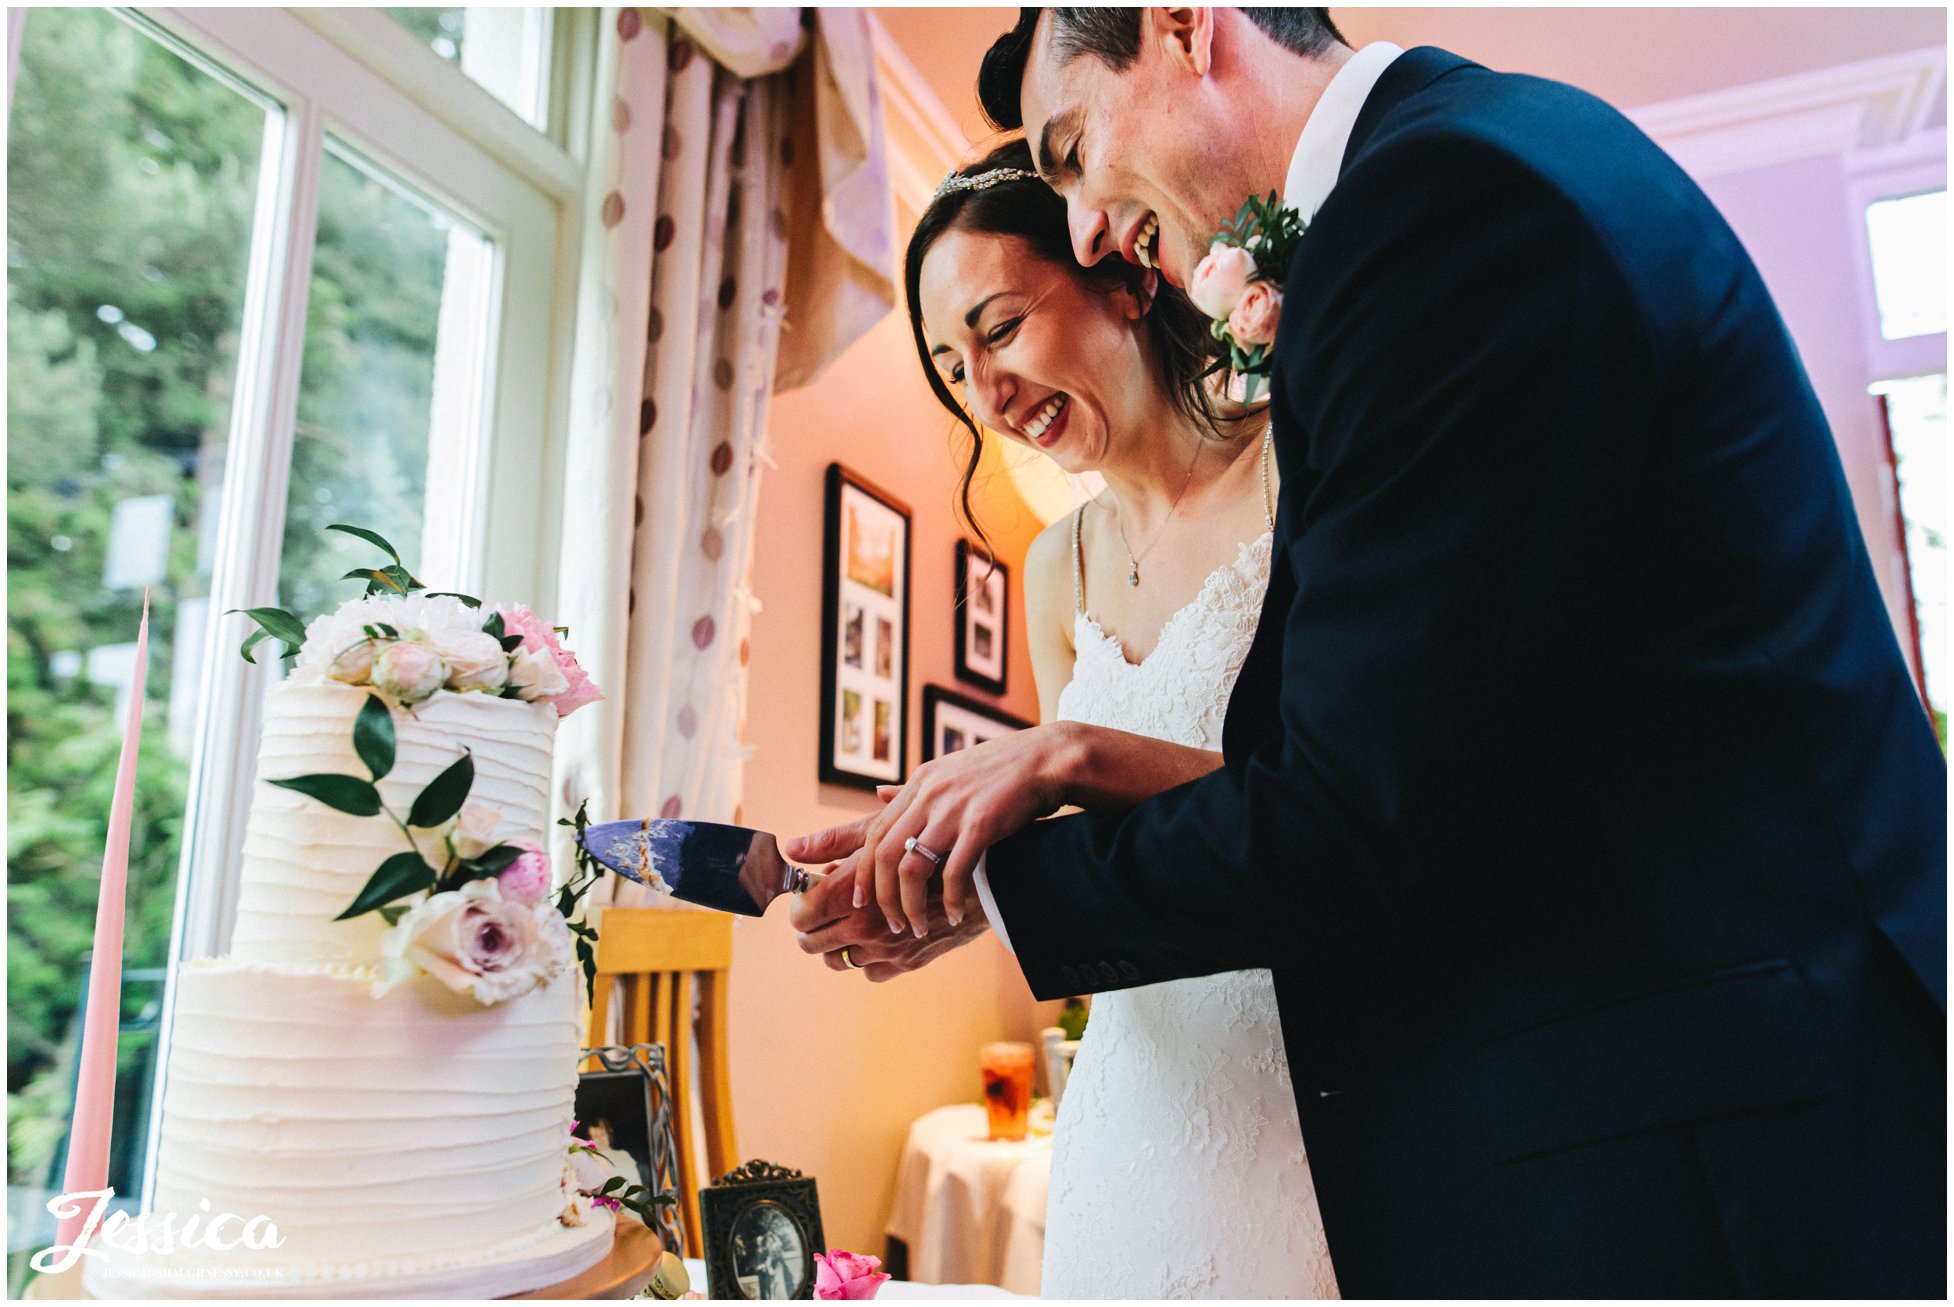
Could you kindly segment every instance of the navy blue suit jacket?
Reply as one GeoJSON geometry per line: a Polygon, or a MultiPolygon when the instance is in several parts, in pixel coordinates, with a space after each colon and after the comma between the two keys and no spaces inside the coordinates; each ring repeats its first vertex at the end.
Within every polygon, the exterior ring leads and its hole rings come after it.
{"type": "Polygon", "coordinates": [[[1422,48],[1399,57],[1375,87],[1288,277],[1271,391],[1281,487],[1271,582],[1257,638],[1229,704],[1224,769],[1137,806],[1041,821],[989,851],[988,878],[1026,978],[1043,998],[1243,968],[1271,968],[1329,1245],[1345,1295],[1941,1294],[1944,1288],[1945,768],[1875,583],[1829,429],[1783,324],[1739,240],[1691,180],[1629,121],[1586,93],[1422,48]]]}

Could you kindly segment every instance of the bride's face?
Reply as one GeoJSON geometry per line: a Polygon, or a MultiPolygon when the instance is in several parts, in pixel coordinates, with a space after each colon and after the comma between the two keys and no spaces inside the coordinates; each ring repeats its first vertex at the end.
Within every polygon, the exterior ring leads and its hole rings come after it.
{"type": "Polygon", "coordinates": [[[952,229],[934,243],[919,270],[918,299],[933,362],[953,388],[959,389],[977,420],[992,431],[1049,456],[1069,473],[1100,468],[1124,441],[1145,430],[1146,414],[1161,412],[1142,344],[1143,306],[1132,292],[1088,285],[1074,268],[1060,267],[1039,256],[1019,237],[952,229]]]}

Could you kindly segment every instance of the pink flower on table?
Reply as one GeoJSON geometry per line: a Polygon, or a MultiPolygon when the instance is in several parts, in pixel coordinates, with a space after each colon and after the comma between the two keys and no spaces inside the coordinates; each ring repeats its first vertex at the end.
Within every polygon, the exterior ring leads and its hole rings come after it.
{"type": "Polygon", "coordinates": [[[881,1260],[871,1255],[856,1254],[841,1250],[835,1250],[825,1254],[816,1254],[817,1276],[813,1297],[820,1300],[873,1300],[879,1288],[892,1277],[879,1271],[881,1260]]]}
{"type": "Polygon", "coordinates": [[[1257,269],[1253,255],[1242,247],[1216,242],[1197,266],[1189,282],[1187,293],[1196,306],[1212,319],[1221,320],[1229,316],[1256,275],[1257,269]]]}
{"type": "Polygon", "coordinates": [[[1253,281],[1247,287],[1228,318],[1228,331],[1237,344],[1246,347],[1266,346],[1273,343],[1282,308],[1282,293],[1268,281],[1253,281]]]}
{"type": "Polygon", "coordinates": [[[561,718],[603,697],[572,652],[563,647],[554,629],[524,605],[504,605],[495,610],[501,615],[505,632],[522,636],[521,649],[533,653],[546,653],[562,676],[566,686],[545,696],[556,708],[561,718]]]}
{"type": "Polygon", "coordinates": [[[552,885],[552,873],[547,852],[534,841],[520,839],[509,842],[524,851],[497,875],[503,899],[519,904],[532,905],[543,903],[552,885]]]}

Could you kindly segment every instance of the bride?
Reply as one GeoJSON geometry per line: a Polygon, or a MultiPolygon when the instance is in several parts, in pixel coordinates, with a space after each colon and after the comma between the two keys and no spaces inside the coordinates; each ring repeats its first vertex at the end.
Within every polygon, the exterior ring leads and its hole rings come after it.
{"type": "MultiPolygon", "coordinates": [[[[975,441],[961,485],[965,511],[985,429],[1040,451],[1069,473],[1099,472],[1106,491],[1037,537],[1024,562],[1027,631],[1044,726],[925,763],[875,822],[853,860],[855,908],[874,898],[893,932],[935,930],[953,948],[959,916],[930,920],[894,870],[904,851],[892,834],[912,802],[929,815],[919,843],[951,854],[944,901],[965,906],[969,863],[1010,828],[985,828],[1006,810],[1041,814],[1065,804],[1130,803],[1221,767],[1221,726],[1230,692],[1253,636],[1268,573],[1275,476],[1262,415],[1220,414],[1203,379],[1215,356],[1205,317],[1136,261],[1080,268],[1071,255],[1064,201],[1033,174],[1029,149],[1019,140],[945,181],[921,219],[906,252],[906,280],[913,334],[932,389],[975,441]]],[[[1042,1297],[1336,1297],[1336,1289],[1305,1158],[1270,976],[1263,970],[1188,979],[1099,995],[1055,1125],[1042,1297]]],[[[885,979],[875,939],[842,950],[803,920],[803,947],[885,979]]]]}

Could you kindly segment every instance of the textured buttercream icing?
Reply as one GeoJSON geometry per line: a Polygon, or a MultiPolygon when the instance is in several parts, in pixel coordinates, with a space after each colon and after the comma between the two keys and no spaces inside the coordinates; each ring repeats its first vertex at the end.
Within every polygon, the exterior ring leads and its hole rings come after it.
{"type": "MultiPolygon", "coordinates": [[[[522,997],[488,1006],[422,975],[374,996],[383,919],[376,913],[336,922],[381,862],[408,847],[400,828],[385,816],[355,817],[266,780],[321,772],[368,776],[351,744],[352,722],[371,691],[347,685],[284,683],[271,693],[248,826],[233,955],[179,967],[152,1210],[157,1214],[231,1213],[276,1224],[281,1246],[115,1259],[97,1290],[117,1296],[493,1296],[546,1286],[591,1266],[609,1250],[609,1221],[567,1229],[559,1223],[579,1048],[578,975],[573,971],[522,997]]],[[[468,750],[477,774],[468,799],[501,811],[500,839],[544,839],[556,711],[552,705],[444,692],[411,710],[395,709],[396,764],[379,785],[384,804],[404,817],[421,788],[468,750]]]]}
{"type": "MultiPolygon", "coordinates": [[[[344,923],[333,919],[353,901],[379,864],[408,847],[400,828],[385,816],[359,817],[337,811],[318,800],[268,782],[316,772],[368,776],[352,745],[352,722],[372,691],[333,682],[302,684],[286,682],[270,693],[247,830],[232,955],[240,960],[273,963],[308,961],[369,965],[376,959],[386,923],[374,912],[344,923]]],[[[494,807],[502,814],[501,838],[543,841],[549,808],[548,785],[557,713],[550,704],[442,691],[413,709],[395,709],[396,758],[392,771],[377,784],[386,807],[404,818],[421,789],[468,750],[473,756],[475,779],[468,801],[494,807]]]]}

